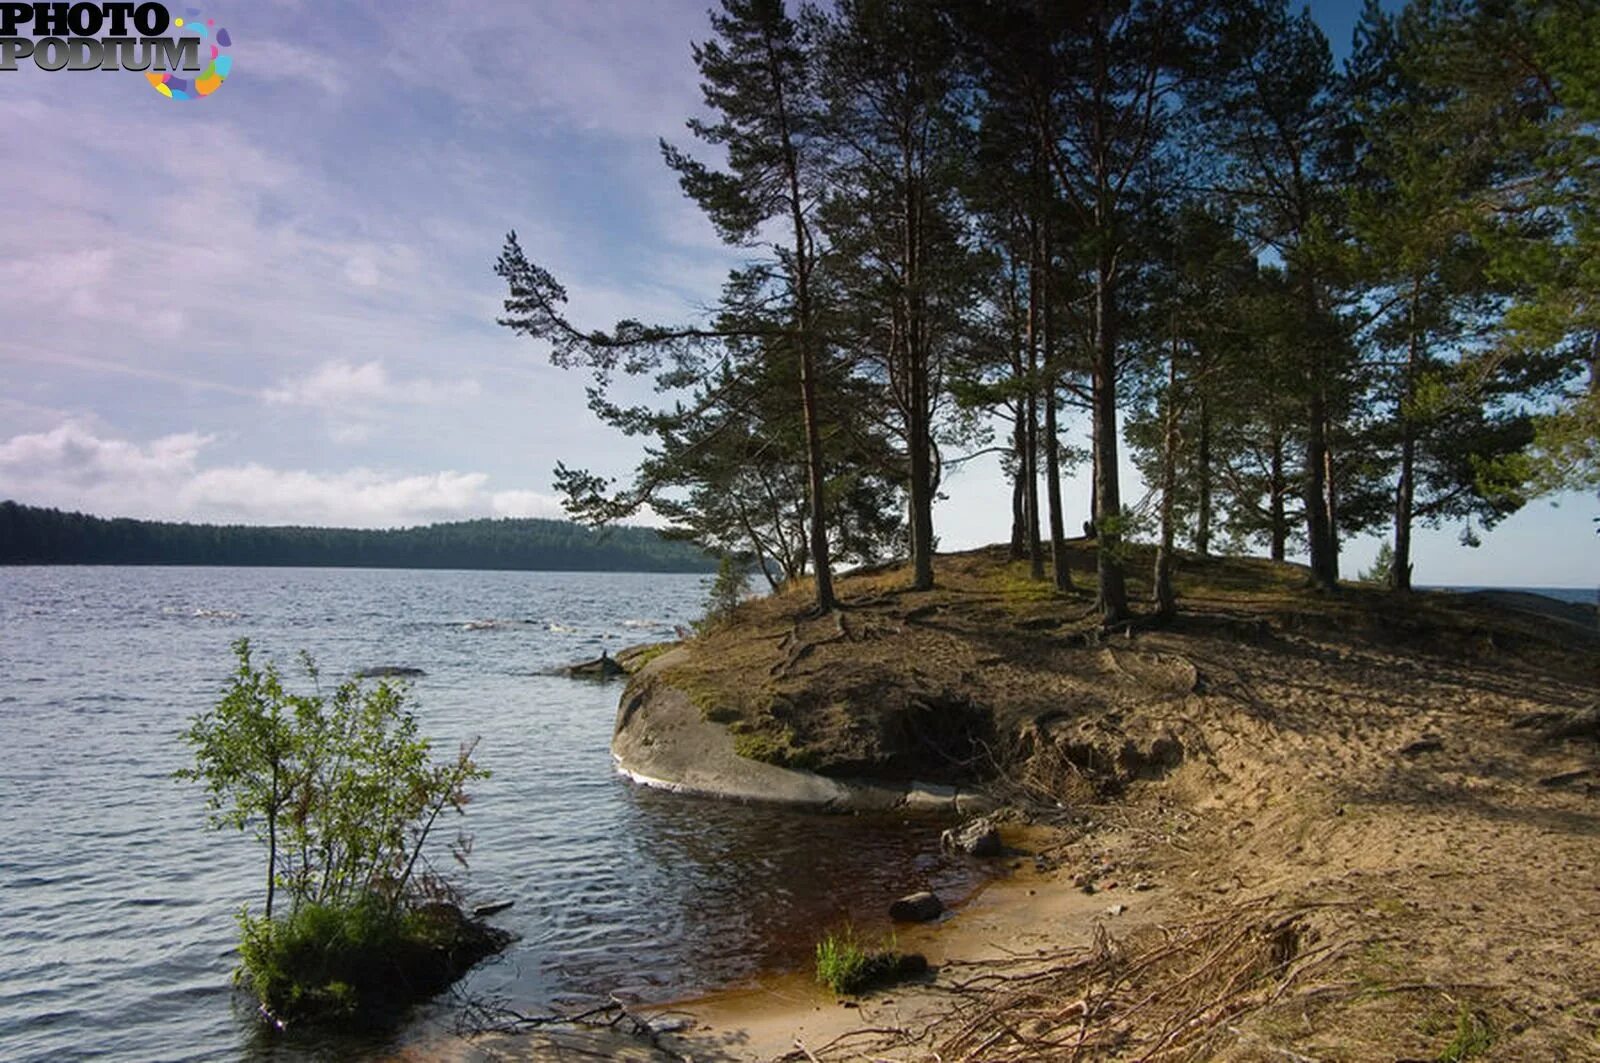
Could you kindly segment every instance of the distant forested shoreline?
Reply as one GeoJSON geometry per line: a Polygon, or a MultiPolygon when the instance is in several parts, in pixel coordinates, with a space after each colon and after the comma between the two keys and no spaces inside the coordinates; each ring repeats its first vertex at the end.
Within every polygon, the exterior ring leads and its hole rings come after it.
{"type": "Polygon", "coordinates": [[[617,527],[599,531],[567,521],[540,519],[482,519],[387,530],[286,526],[212,525],[101,517],[0,501],[0,564],[89,565],[183,565],[605,571],[695,572],[714,569],[716,563],[697,547],[665,538],[652,528],[617,527]]]}

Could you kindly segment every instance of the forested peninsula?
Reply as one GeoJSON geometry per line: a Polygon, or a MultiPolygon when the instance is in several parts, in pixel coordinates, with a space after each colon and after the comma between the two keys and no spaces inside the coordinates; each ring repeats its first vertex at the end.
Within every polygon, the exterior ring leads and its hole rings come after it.
{"type": "Polygon", "coordinates": [[[654,529],[623,527],[596,530],[565,521],[542,519],[480,519],[397,529],[366,529],[284,526],[212,525],[101,517],[0,501],[0,564],[214,565],[523,570],[694,572],[707,570],[714,565],[697,547],[665,538],[654,529]]]}

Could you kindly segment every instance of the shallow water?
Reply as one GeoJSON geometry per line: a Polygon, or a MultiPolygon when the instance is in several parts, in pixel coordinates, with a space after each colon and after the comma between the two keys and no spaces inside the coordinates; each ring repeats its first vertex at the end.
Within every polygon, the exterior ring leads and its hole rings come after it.
{"type": "Polygon", "coordinates": [[[821,927],[848,917],[871,929],[892,897],[923,886],[958,897],[978,884],[979,869],[937,853],[938,820],[817,816],[638,789],[614,773],[607,748],[620,686],[569,681],[542,672],[608,649],[667,637],[699,611],[703,578],[685,575],[204,568],[0,568],[0,1022],[0,1059],[368,1058],[453,1028],[463,994],[532,1012],[621,992],[655,1000],[749,980],[759,971],[803,966],[821,927]],[[260,852],[245,835],[207,831],[200,793],[170,779],[188,756],[178,736],[189,718],[213,702],[231,669],[230,641],[244,634],[286,666],[301,648],[313,652],[327,678],[382,664],[424,668],[412,685],[421,727],[445,749],[481,735],[478,758],[495,776],[479,785],[465,825],[475,835],[468,900],[516,902],[494,921],[522,938],[386,1038],[287,1041],[263,1035],[246,1002],[229,988],[236,910],[259,901],[260,852]]]}

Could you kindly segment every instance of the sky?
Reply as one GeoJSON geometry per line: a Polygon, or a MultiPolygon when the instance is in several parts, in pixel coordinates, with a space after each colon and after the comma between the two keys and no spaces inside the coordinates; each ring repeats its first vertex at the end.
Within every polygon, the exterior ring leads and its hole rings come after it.
{"type": "MultiPolygon", "coordinates": [[[[0,230],[9,235],[0,278],[0,498],[118,517],[385,527],[479,516],[562,516],[550,482],[556,461],[623,476],[638,458],[637,444],[600,426],[585,408],[583,375],[549,366],[546,349],[495,324],[504,294],[492,266],[508,230],[568,287],[574,319],[600,327],[619,319],[685,320],[712,300],[736,256],[724,248],[660,160],[658,138],[691,147],[683,122],[702,108],[689,43],[705,37],[707,0],[347,0],[233,0],[201,14],[231,32],[234,71],[213,96],[184,102],[161,97],[138,72],[0,71],[0,120],[9,135],[0,177],[0,230]]],[[[1451,527],[1418,535],[1416,581],[1425,584],[1588,586],[1600,575],[1600,541],[1589,522],[1600,506],[1591,496],[1536,502],[1466,549],[1451,527]]],[[[951,477],[935,516],[942,549],[973,547],[1008,535],[1009,490],[994,460],[976,460],[951,477]]],[[[1312,10],[1342,52],[1360,3],[1320,0],[1312,10]]],[[[1082,473],[1066,488],[1069,528],[1082,523],[1089,485],[1082,473]]],[[[1346,546],[1347,575],[1371,561],[1375,537],[1346,546]]],[[[1129,468],[1126,498],[1144,493],[1129,468]]]]}

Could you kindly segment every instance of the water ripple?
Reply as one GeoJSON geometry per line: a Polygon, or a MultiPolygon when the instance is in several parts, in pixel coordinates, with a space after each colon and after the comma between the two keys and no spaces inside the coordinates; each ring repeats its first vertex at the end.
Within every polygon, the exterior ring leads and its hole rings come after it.
{"type": "Polygon", "coordinates": [[[957,896],[977,883],[972,868],[937,856],[936,822],[812,816],[636,789],[615,775],[607,749],[619,687],[574,683],[545,673],[608,644],[665,636],[694,617],[703,594],[700,577],[651,575],[146,568],[0,569],[0,668],[7,735],[0,747],[0,904],[0,1059],[380,1058],[431,1024],[449,1026],[446,1002],[420,1009],[411,1029],[388,1039],[263,1041],[249,1006],[230,989],[237,910],[258,900],[259,856],[247,835],[206,830],[203,795],[170,779],[188,756],[179,738],[188,718],[210,705],[228,679],[231,639],[247,633],[261,653],[289,664],[302,647],[316,654],[326,676],[341,676],[378,663],[409,663],[427,670],[410,685],[420,721],[443,749],[480,734],[479,758],[496,773],[479,787],[465,825],[477,835],[466,883],[471,901],[514,900],[494,922],[522,936],[501,959],[474,970],[461,989],[532,1011],[624,990],[655,998],[748,979],[762,969],[804,964],[819,926],[845,917],[872,928],[892,895],[923,885],[957,896]]]}

